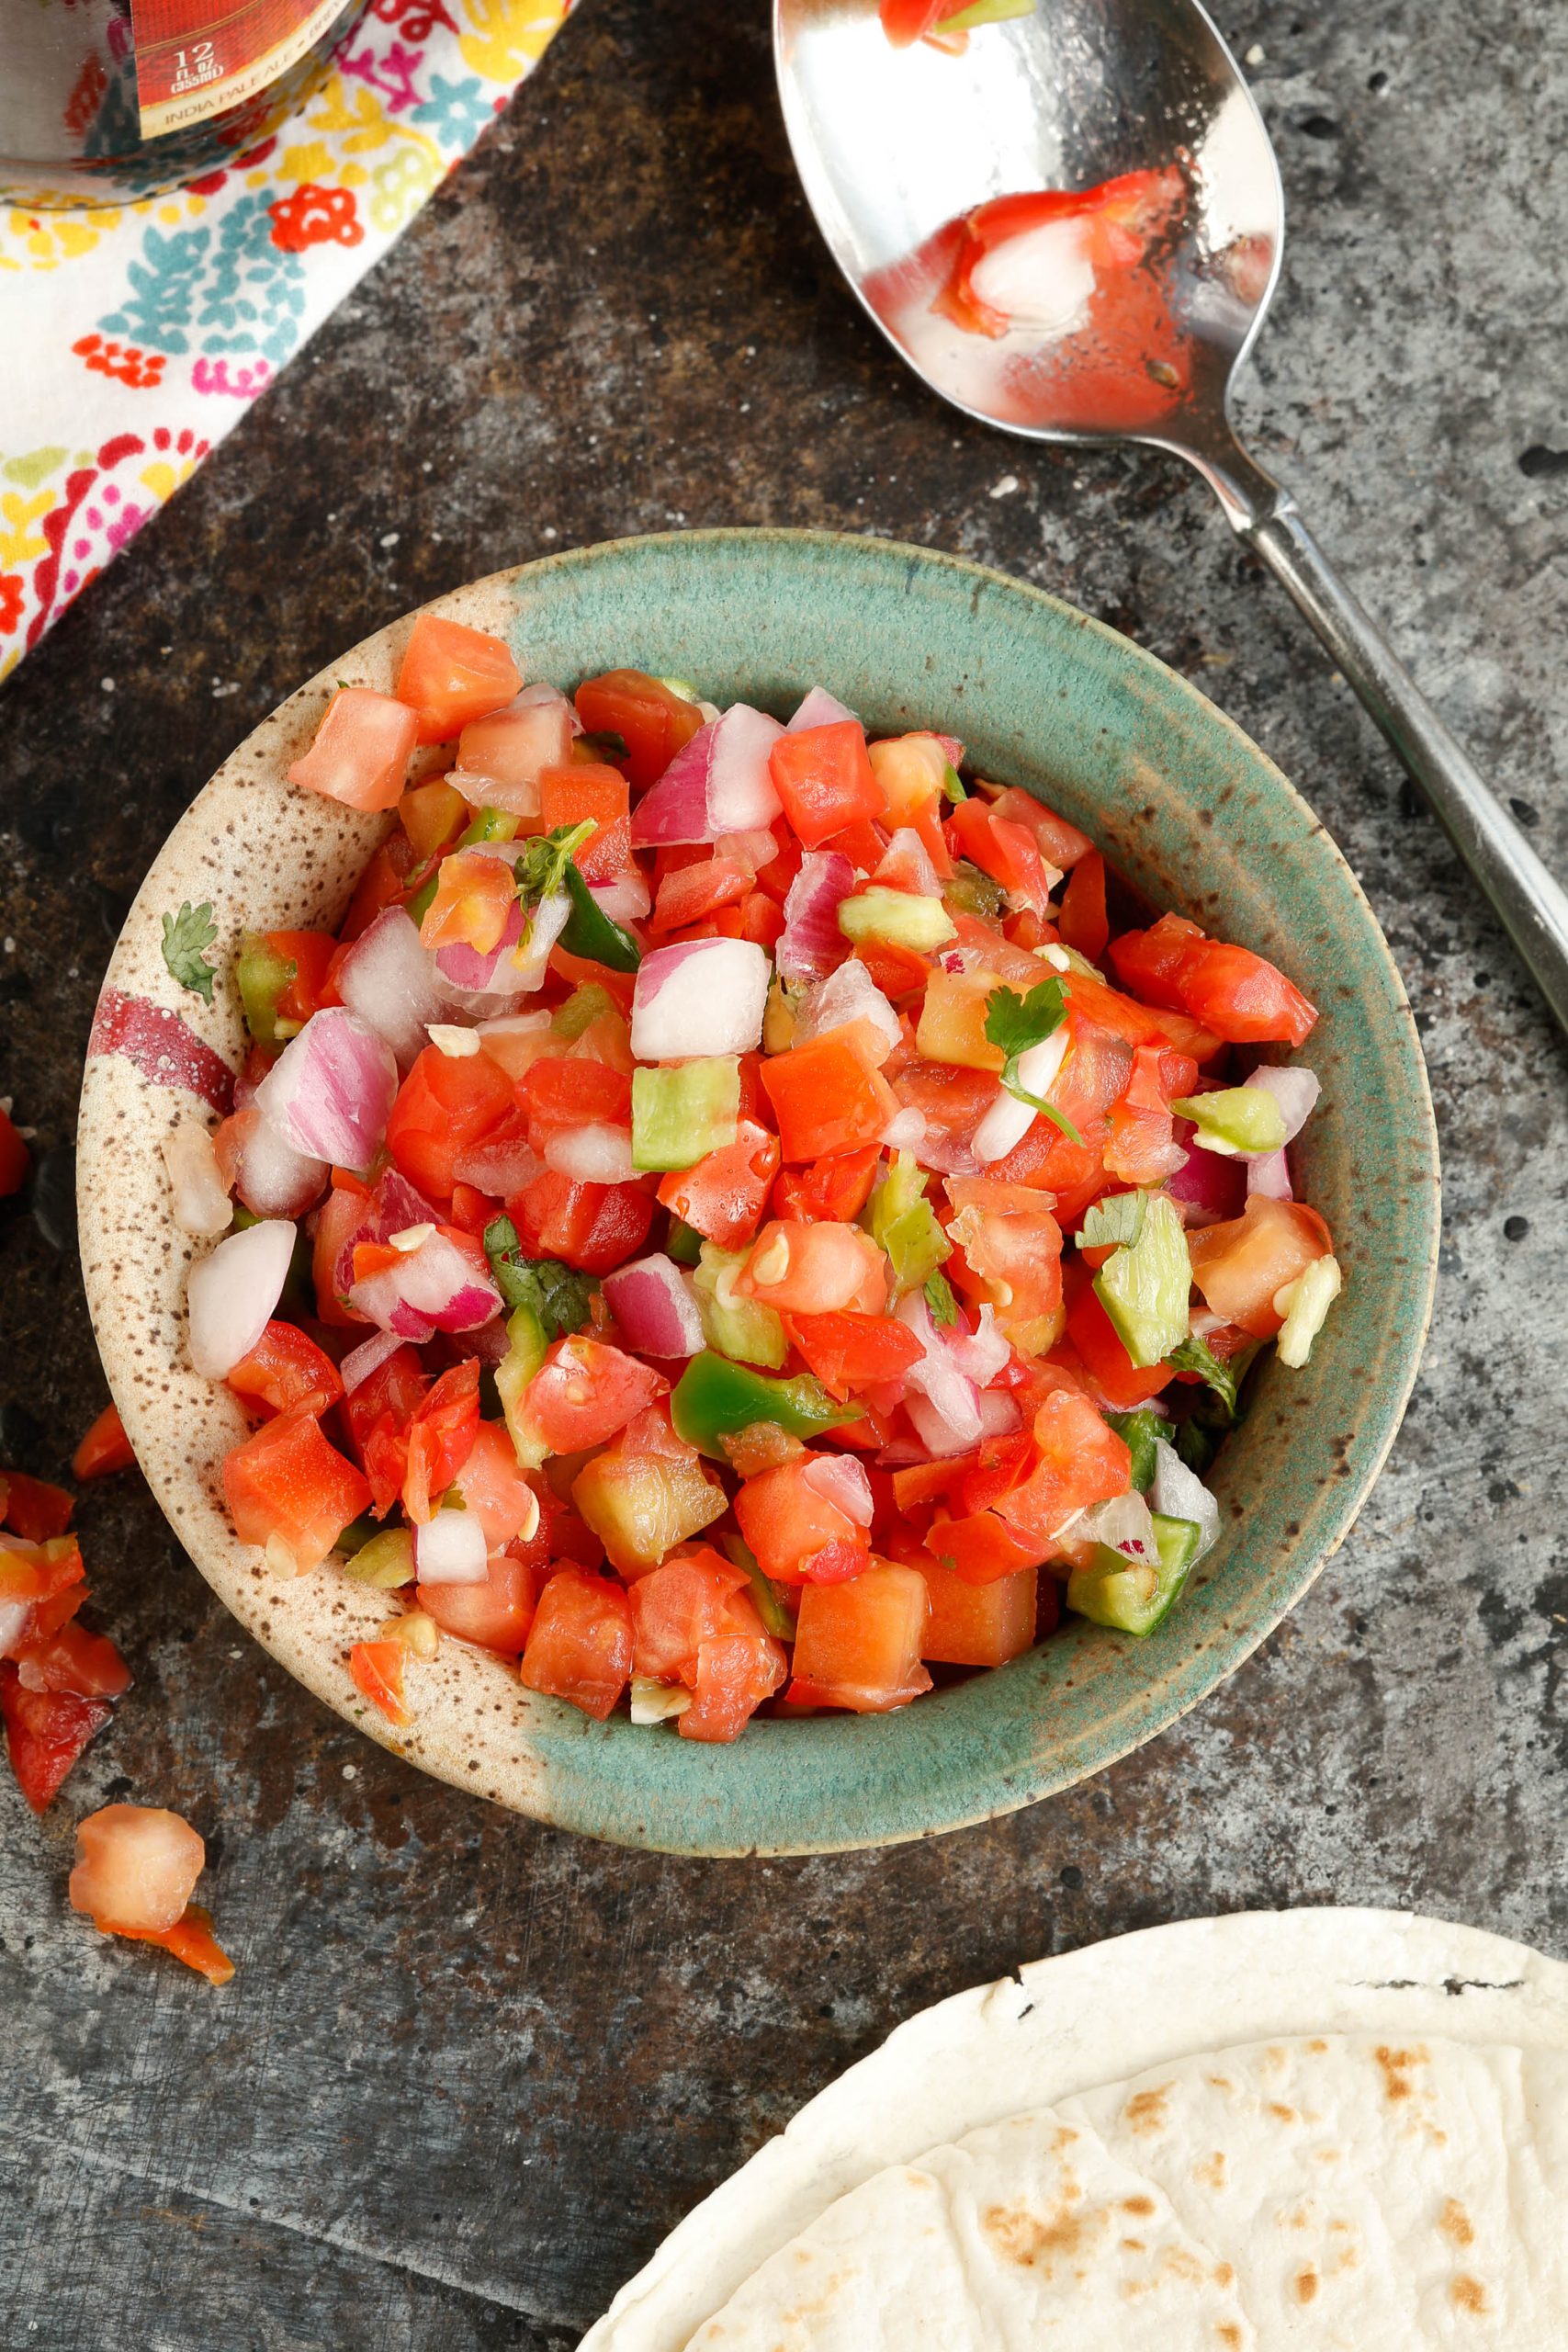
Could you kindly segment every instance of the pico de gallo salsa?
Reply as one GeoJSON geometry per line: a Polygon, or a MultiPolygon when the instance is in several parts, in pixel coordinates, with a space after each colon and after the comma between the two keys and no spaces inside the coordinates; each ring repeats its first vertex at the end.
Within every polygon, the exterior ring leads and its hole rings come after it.
{"type": "Polygon", "coordinates": [[[392,693],[338,690],[292,782],[392,820],[337,931],[246,935],[234,975],[252,1039],[233,1112],[214,1133],[186,1118],[165,1144],[175,1221],[217,1244],[189,1275],[189,1352],[255,1417],[222,1468],[234,1530],[283,1576],[333,1569],[386,1597],[388,1620],[345,1657],[344,1674],[396,1725],[418,1715],[420,1664],[454,1637],[514,1660],[528,1690],[711,1743],[733,1740],[754,1713],[879,1713],[1029,1648],[1067,1610],[1134,1637],[1155,1631],[1218,1531],[1202,1473],[1261,1347],[1302,1365],[1341,1281],[1326,1225],[1294,1192],[1288,1150],[1319,1092],[1310,1069],[1260,1053],[1305,1044],[1315,1008],[1275,966],[1174,914],[1142,914],[1088,836],[1024,791],[969,774],[960,742],[931,729],[878,739],[821,686],[781,720],[628,668],[558,688],[522,678],[502,640],[430,614],[417,619],[392,693]]]}

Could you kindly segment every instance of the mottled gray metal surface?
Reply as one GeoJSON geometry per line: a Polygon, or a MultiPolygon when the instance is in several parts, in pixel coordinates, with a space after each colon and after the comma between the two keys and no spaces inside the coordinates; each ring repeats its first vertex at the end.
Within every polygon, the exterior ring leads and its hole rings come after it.
{"type": "MultiPolygon", "coordinates": [[[[174,817],[237,738],[335,649],[438,589],[545,549],[671,524],[784,522],[875,530],[964,552],[1077,600],[1189,673],[1266,746],[1322,810],[1373,898],[1408,981],[1430,1060],[1448,1176],[1443,1276],[1427,1368],[1393,1459],[1355,1534],[1287,1627],[1195,1716],[1094,1783],[994,1827],[886,1854],[770,1864],[691,1863],[592,1848],[464,1801],[358,1739],[237,1634],[130,1478],[90,1493],[80,1513],[99,1617],[129,1649],[138,1685],[40,1825],[0,1774],[0,2345],[59,2352],[456,2352],[567,2346],[669,2226],[815,2089],[914,2008],[1026,1957],[1190,1913],[1329,1900],[1411,1905],[1568,1951],[1568,1736],[1558,1660],[1568,1652],[1568,1539],[1562,1521],[1568,1059],[1444,846],[1292,610],[1238,553],[1199,485],[1155,460],[1031,455],[944,413],[903,373],[838,283],[804,213],[774,111],[762,0],[700,10],[668,0],[588,0],[516,107],[175,504],[73,610],[0,697],[3,1084],[40,1139],[37,1194],[0,1215],[5,1454],[55,1474],[103,1396],[72,1252],[69,1160],[81,1057],[98,978],[128,897],[174,817]],[[63,1905],[73,1818],[118,1794],[180,1807],[209,1838],[209,1895],[241,1973],[220,1996],[152,1952],[100,1942],[63,1905]]],[[[1225,15],[1278,139],[1292,217],[1284,282],[1244,421],[1560,872],[1568,869],[1568,396],[1563,392],[1568,17],[1549,0],[1334,0],[1225,15]]]]}

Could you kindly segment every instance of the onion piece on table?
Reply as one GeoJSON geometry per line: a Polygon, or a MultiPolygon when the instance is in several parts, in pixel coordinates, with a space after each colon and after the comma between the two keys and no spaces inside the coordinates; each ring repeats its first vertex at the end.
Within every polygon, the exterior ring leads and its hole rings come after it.
{"type": "Polygon", "coordinates": [[[256,1104],[295,1150],[337,1166],[359,1170],[368,1166],[382,1138],[399,1083],[395,1057],[384,1039],[344,1006],[319,1010],[288,1045],[257,1089],[256,1104]]]}
{"type": "Polygon", "coordinates": [[[188,1347],[194,1369],[209,1379],[221,1379],[257,1345],[281,1295],[295,1246],[295,1227],[285,1220],[265,1220],[228,1237],[192,1268],[187,1281],[188,1347]]]}
{"type": "Polygon", "coordinates": [[[700,1314],[686,1273],[664,1253],[656,1251],[608,1273],[604,1282],[604,1296],[629,1349],[665,1361],[687,1358],[701,1351],[705,1343],[700,1314]]]}

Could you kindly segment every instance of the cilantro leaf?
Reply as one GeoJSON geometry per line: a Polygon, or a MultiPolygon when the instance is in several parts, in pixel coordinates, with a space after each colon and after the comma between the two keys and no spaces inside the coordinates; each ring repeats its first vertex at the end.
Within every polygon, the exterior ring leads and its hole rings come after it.
{"type": "Polygon", "coordinates": [[[1024,995],[1006,986],[992,990],[987,1000],[985,1032],[987,1041],[1005,1054],[1000,1083],[1015,1098],[1049,1119],[1076,1144],[1083,1141],[1076,1126],[1049,1102],[1024,1085],[1018,1071],[1021,1056],[1054,1035],[1066,1017],[1066,1002],[1060,980],[1054,977],[1039,982],[1024,995]]]}
{"type": "Polygon", "coordinates": [[[1111,1246],[1135,1247],[1143,1230],[1148,1198],[1143,1190],[1103,1195],[1085,1212],[1077,1238],[1080,1249],[1111,1246]]]}
{"type": "Polygon", "coordinates": [[[175,917],[165,913],[162,918],[162,954],[167,968],[179,986],[200,995],[209,1006],[213,1000],[214,969],[206,959],[205,952],[218,937],[218,927],[212,920],[212,907],[208,901],[195,908],[186,900],[175,917]]]}
{"type": "Polygon", "coordinates": [[[594,820],[587,818],[575,825],[558,827],[548,833],[532,838],[515,865],[517,894],[525,908],[531,908],[564,887],[565,873],[578,849],[589,840],[596,829],[594,820]]]}
{"type": "Polygon", "coordinates": [[[1228,1419],[1234,1419],[1236,1408],[1237,1385],[1235,1374],[1228,1364],[1220,1362],[1201,1337],[1193,1334],[1165,1359],[1176,1369],[1199,1374],[1218,1399],[1228,1419]]]}
{"type": "Polygon", "coordinates": [[[504,1215],[491,1221],[484,1230],[483,1242],[492,1272],[509,1311],[525,1306],[537,1318],[548,1340],[575,1332],[588,1323],[596,1283],[587,1274],[554,1260],[531,1260],[525,1256],[513,1220],[504,1215]]]}
{"type": "Polygon", "coordinates": [[[958,1323],[958,1310],[953,1293],[945,1275],[939,1270],[931,1274],[924,1286],[924,1296],[934,1323],[940,1328],[953,1327],[958,1323]]]}

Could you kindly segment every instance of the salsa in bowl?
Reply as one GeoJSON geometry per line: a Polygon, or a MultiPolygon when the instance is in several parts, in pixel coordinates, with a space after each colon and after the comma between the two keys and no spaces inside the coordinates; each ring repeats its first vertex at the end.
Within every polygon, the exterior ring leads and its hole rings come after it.
{"type": "Polygon", "coordinates": [[[1424,1239],[1389,1319],[1389,1251],[1362,1252],[1364,1201],[1317,1139],[1356,1115],[1359,1063],[1399,1104],[1407,1222],[1430,1227],[1424,1083],[1376,927],[1321,831],[1253,748],[1158,664],[1044,598],[913,551],[795,535],[720,534],[594,550],[482,583],[363,647],[283,709],[209,786],[208,849],[237,842],[232,883],[197,897],[198,800],[133,910],[105,1004],[138,1002],[118,973],[153,979],[155,1011],[112,1010],[85,1095],[84,1238],[111,1381],[145,1453],[135,1372],[115,1359],[89,1172],[96,1097],[132,1095],[147,1124],[143,1220],[161,1223],[159,1366],[185,1464],[155,1482],[197,1560],[267,1642],[343,1711],[449,1778],[575,1826],[697,1849],[863,1843],[972,1818],[1075,1778],[1190,1703],[1268,1629],[1391,1436],[1399,1406],[1385,1377],[1321,1469],[1323,1398],[1381,1346],[1414,1364],[1430,1269],[1424,1239]],[[192,1033],[231,1080],[221,1121],[124,1045],[141,1018],[192,1033]],[[1250,1414],[1209,1463],[1252,1356],[1280,1335],[1250,1414]],[[179,956],[204,909],[213,1015],[179,956]],[[1276,829],[1272,892],[1246,854],[1259,825],[1276,829]],[[1317,955],[1300,916],[1315,893],[1338,944],[1317,955]],[[1196,839],[1189,874],[1166,863],[1180,824],[1196,839]]]}

